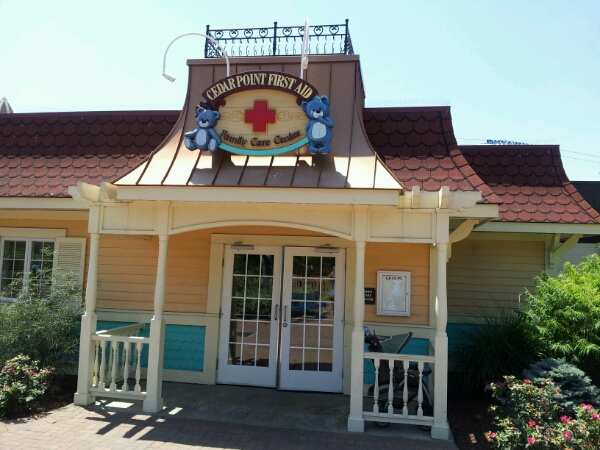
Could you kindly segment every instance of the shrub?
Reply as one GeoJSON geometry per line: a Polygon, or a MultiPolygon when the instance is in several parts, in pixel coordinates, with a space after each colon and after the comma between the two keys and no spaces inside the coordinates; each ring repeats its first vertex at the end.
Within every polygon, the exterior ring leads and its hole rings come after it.
{"type": "Polygon", "coordinates": [[[13,417],[31,411],[35,405],[45,394],[48,388],[50,379],[53,371],[50,369],[40,369],[40,365],[38,361],[33,361],[27,356],[23,355],[19,355],[6,362],[0,371],[0,417],[13,417]]]}
{"type": "Polygon", "coordinates": [[[14,302],[0,305],[0,365],[19,354],[24,354],[41,362],[42,366],[51,366],[63,371],[75,365],[78,348],[81,306],[81,291],[73,278],[67,275],[55,275],[51,288],[39,289],[39,281],[31,277],[29,286],[21,290],[14,302]]]}
{"type": "Polygon", "coordinates": [[[533,362],[540,358],[540,344],[536,334],[524,315],[518,313],[487,319],[486,324],[476,328],[467,334],[464,345],[457,349],[453,357],[456,362],[456,380],[467,390],[481,392],[489,382],[501,380],[503,375],[518,375],[533,362]]]}
{"type": "Polygon", "coordinates": [[[555,394],[554,398],[559,404],[564,411],[573,414],[577,405],[584,403],[591,404],[596,407],[600,407],[600,389],[594,385],[589,377],[581,370],[565,361],[552,358],[547,358],[532,365],[522,373],[526,378],[535,381],[543,379],[549,379],[560,388],[560,392],[555,394]]]}
{"type": "Polygon", "coordinates": [[[526,314],[539,333],[545,345],[545,352],[550,356],[561,357],[592,373],[591,369],[598,366],[600,359],[600,255],[591,255],[577,265],[566,263],[562,273],[555,277],[543,276],[537,279],[535,291],[527,293],[528,306],[526,314]]]}
{"type": "Polygon", "coordinates": [[[520,381],[511,376],[505,378],[505,382],[491,385],[492,395],[499,404],[491,408],[495,416],[494,423],[496,430],[487,434],[493,447],[504,450],[531,448],[542,449],[572,449],[591,450],[600,448],[600,413],[589,404],[583,404],[576,406],[574,415],[568,415],[554,399],[559,388],[551,381],[546,379],[534,382],[527,379],[520,381]]]}

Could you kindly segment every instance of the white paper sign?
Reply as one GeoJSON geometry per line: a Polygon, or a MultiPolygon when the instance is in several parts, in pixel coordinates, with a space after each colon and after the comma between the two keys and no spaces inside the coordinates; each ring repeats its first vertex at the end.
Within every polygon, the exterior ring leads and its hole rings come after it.
{"type": "Polygon", "coordinates": [[[410,316],[410,272],[390,271],[378,271],[377,300],[377,315],[387,315],[410,316]]]}

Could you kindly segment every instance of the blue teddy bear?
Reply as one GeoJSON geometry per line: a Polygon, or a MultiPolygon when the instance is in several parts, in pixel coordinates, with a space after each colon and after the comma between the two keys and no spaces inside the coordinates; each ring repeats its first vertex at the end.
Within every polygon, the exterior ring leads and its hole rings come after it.
{"type": "Polygon", "coordinates": [[[309,120],[306,129],[306,136],[308,140],[308,148],[311,154],[327,154],[331,152],[332,129],[334,125],[333,121],[329,116],[329,99],[325,96],[314,96],[311,100],[302,102],[303,109],[309,120]]]}
{"type": "Polygon", "coordinates": [[[221,142],[219,136],[214,128],[220,116],[220,112],[199,106],[196,110],[196,121],[198,126],[193,130],[185,133],[184,142],[185,146],[190,150],[194,150],[197,149],[213,151],[217,149],[221,142]]]}

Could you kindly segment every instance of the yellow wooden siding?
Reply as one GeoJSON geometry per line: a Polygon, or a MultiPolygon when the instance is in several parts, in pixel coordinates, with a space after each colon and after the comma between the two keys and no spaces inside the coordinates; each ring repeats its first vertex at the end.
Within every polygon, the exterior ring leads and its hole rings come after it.
{"type": "Polygon", "coordinates": [[[464,320],[480,320],[486,316],[495,315],[519,308],[519,295],[527,288],[532,289],[536,278],[545,268],[545,250],[543,241],[524,241],[467,239],[452,245],[452,256],[448,266],[448,310],[450,320],[457,322],[464,320]]]}
{"type": "MultiPolygon", "coordinates": [[[[106,308],[137,310],[152,310],[158,245],[156,237],[116,235],[102,235],[100,246],[98,282],[98,308],[106,308]]],[[[208,277],[210,246],[210,235],[215,234],[252,235],[279,235],[316,236],[321,234],[308,231],[278,227],[241,227],[231,227],[215,228],[184,233],[170,237],[168,246],[167,279],[165,312],[207,312],[208,277]]]]}
{"type": "Polygon", "coordinates": [[[377,322],[381,323],[427,325],[429,321],[429,245],[423,244],[375,243],[367,243],[365,259],[365,287],[377,287],[377,271],[384,270],[406,271],[411,273],[411,313],[410,317],[388,316],[377,316],[376,311],[376,305],[365,305],[365,322],[377,322]]]}

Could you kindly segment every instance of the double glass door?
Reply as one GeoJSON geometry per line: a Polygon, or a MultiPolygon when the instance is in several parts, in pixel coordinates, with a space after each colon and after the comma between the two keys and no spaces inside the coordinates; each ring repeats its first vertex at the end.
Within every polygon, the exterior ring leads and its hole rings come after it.
{"type": "Polygon", "coordinates": [[[250,249],[227,247],[225,254],[219,354],[218,382],[223,383],[278,387],[283,389],[340,392],[342,387],[344,262],[343,249],[318,249],[307,247],[258,247],[250,249]]]}

